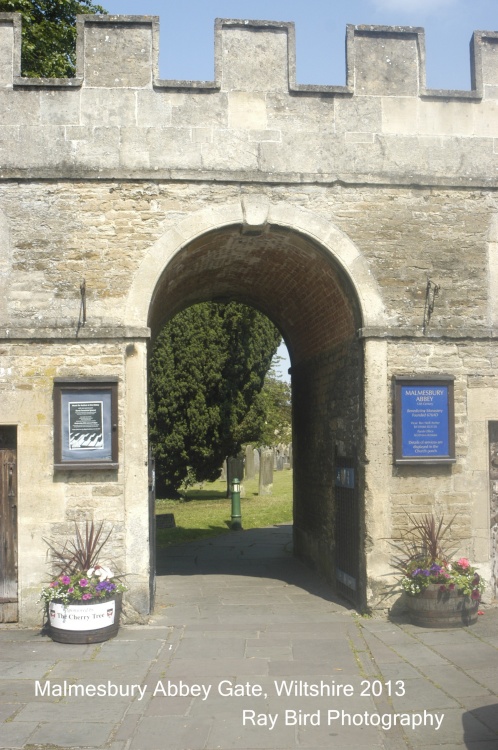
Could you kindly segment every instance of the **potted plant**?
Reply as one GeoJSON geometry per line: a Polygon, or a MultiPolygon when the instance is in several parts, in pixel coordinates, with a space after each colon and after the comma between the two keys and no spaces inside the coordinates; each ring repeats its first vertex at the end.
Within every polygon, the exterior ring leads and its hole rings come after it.
{"type": "Polygon", "coordinates": [[[445,525],[443,516],[438,519],[432,514],[427,514],[418,519],[408,515],[411,526],[396,547],[401,554],[395,561],[395,566],[402,574],[400,581],[401,587],[406,594],[406,600],[411,623],[425,627],[454,627],[471,625],[477,621],[479,603],[485,585],[474,566],[465,558],[454,559],[454,551],[445,539],[455,518],[445,525]]]}
{"type": "Polygon", "coordinates": [[[75,523],[75,540],[68,542],[61,548],[51,541],[47,542],[52,553],[52,566],[56,574],[49,584],[43,588],[40,597],[45,606],[47,619],[46,628],[47,632],[54,641],[65,643],[98,643],[109,639],[118,634],[122,594],[127,588],[107,565],[103,565],[99,562],[102,550],[111,535],[112,529],[103,539],[103,522],[96,529],[93,522],[86,524],[84,534],[75,523]]]}

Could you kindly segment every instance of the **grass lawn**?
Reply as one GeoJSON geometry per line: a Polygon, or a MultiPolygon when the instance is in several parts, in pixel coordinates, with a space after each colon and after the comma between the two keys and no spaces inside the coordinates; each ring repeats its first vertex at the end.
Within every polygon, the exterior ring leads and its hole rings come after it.
{"type": "MultiPolygon", "coordinates": [[[[204,537],[215,536],[229,531],[231,512],[231,499],[226,497],[226,481],[217,480],[211,483],[204,483],[201,488],[190,489],[187,493],[187,500],[156,500],[156,516],[166,513],[174,513],[176,528],[170,529],[157,529],[157,548],[166,547],[177,543],[191,541],[204,537]]],[[[258,493],[258,479],[244,481],[245,497],[241,498],[242,529],[257,528],[292,521],[292,470],[274,471],[273,494],[260,497],[258,493]]]]}

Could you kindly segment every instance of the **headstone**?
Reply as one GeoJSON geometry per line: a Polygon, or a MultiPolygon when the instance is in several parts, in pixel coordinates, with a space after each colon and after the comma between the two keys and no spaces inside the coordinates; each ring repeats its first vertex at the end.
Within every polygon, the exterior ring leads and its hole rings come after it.
{"type": "Polygon", "coordinates": [[[277,468],[276,466],[277,471],[282,471],[284,467],[284,459],[283,455],[278,455],[277,458],[277,468]]]}
{"type": "Polygon", "coordinates": [[[289,444],[289,468],[292,469],[293,467],[293,453],[292,444],[293,443],[289,444]]]}
{"type": "Polygon", "coordinates": [[[272,494],[273,478],[273,472],[274,452],[270,449],[265,449],[261,451],[260,460],[259,485],[259,495],[268,495],[272,494]]]}
{"type": "Polygon", "coordinates": [[[226,481],[227,479],[227,464],[226,460],[225,460],[222,465],[220,479],[226,481]]]}
{"type": "Polygon", "coordinates": [[[255,449],[254,449],[253,453],[254,457],[254,466],[255,476],[259,475],[260,463],[260,454],[259,450],[255,449]]]}
{"type": "Polygon", "coordinates": [[[273,458],[273,470],[277,470],[277,448],[274,447],[272,450],[273,458]]]}
{"type": "Polygon", "coordinates": [[[156,515],[156,525],[157,529],[163,529],[176,528],[176,526],[174,514],[170,513],[165,513],[156,515]]]}
{"type": "Polygon", "coordinates": [[[227,460],[227,497],[231,497],[231,487],[234,478],[238,478],[241,484],[240,491],[240,496],[244,498],[245,493],[242,481],[244,477],[244,459],[240,456],[236,457],[229,457],[227,460]]]}
{"type": "Polygon", "coordinates": [[[249,480],[255,478],[255,471],[254,450],[251,445],[247,445],[245,451],[245,479],[249,480]]]}

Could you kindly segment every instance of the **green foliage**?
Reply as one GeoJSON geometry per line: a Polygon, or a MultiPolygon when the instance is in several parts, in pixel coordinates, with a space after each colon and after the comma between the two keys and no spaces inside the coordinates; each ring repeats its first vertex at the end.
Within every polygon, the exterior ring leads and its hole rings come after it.
{"type": "Polygon", "coordinates": [[[75,73],[76,43],[76,14],[107,14],[100,5],[95,5],[89,0],[0,0],[0,12],[20,12],[22,17],[22,75],[28,77],[49,77],[60,78],[73,77],[75,73]]]}
{"type": "Polygon", "coordinates": [[[265,422],[261,438],[260,445],[272,446],[278,443],[288,443],[292,441],[291,392],[289,383],[279,380],[273,369],[268,372],[259,398],[264,414],[265,422]]]}
{"type": "Polygon", "coordinates": [[[203,303],[189,308],[180,313],[166,325],[157,339],[151,356],[149,389],[150,405],[150,436],[156,460],[157,492],[161,495],[176,493],[188,476],[190,466],[198,481],[214,480],[218,476],[221,464],[227,456],[236,455],[244,442],[259,441],[264,427],[265,417],[263,409],[257,398],[281,338],[277,330],[265,316],[253,309],[237,303],[203,303]]]}
{"type": "MultiPolygon", "coordinates": [[[[157,529],[157,545],[159,549],[180,543],[194,541],[201,538],[216,536],[230,532],[231,508],[231,500],[226,497],[226,480],[217,480],[212,483],[204,484],[202,489],[189,489],[187,495],[188,503],[181,500],[157,500],[156,505],[156,512],[158,516],[164,513],[174,513],[176,528],[157,529]]],[[[245,530],[292,522],[293,512],[292,470],[274,472],[273,492],[271,496],[258,496],[258,479],[244,480],[245,496],[241,498],[242,525],[245,530]]]]}

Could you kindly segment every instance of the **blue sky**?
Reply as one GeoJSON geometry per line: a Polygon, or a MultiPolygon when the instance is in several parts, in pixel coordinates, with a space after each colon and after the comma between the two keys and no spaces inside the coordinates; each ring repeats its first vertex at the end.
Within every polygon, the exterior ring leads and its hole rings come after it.
{"type": "Polygon", "coordinates": [[[292,21],[296,24],[297,78],[300,83],[341,85],[345,83],[344,43],[346,24],[417,26],[425,27],[426,37],[428,86],[432,88],[455,89],[470,89],[469,41],[474,30],[498,31],[498,0],[348,0],[252,0],[186,0],[174,3],[157,0],[99,0],[110,13],[125,14],[159,15],[161,24],[161,40],[160,65],[162,79],[209,80],[213,78],[213,30],[215,17],[284,21],[292,21]]]}
{"type": "MultiPolygon", "coordinates": [[[[348,0],[234,0],[188,0],[174,3],[157,0],[99,0],[103,6],[112,14],[155,15],[160,16],[160,76],[165,79],[196,80],[212,80],[214,75],[214,18],[232,18],[283,21],[294,21],[296,29],[297,79],[299,83],[341,85],[345,84],[345,68],[344,41],[347,24],[418,26],[426,30],[427,84],[430,88],[453,89],[470,89],[470,66],[469,43],[474,30],[498,31],[498,0],[348,0]]],[[[284,359],[280,366],[281,377],[287,380],[288,354],[284,344],[279,353],[284,359]]]]}

